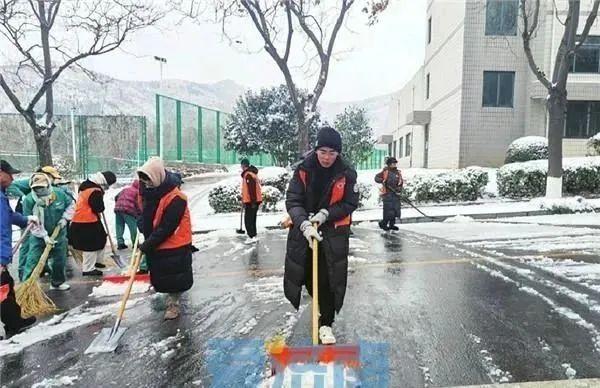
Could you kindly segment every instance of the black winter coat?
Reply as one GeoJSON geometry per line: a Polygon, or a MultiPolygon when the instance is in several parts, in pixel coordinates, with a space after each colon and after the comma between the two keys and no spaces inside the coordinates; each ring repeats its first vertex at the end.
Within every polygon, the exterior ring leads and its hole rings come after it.
{"type": "Polygon", "coordinates": [[[86,179],[79,187],[78,192],[92,188],[98,188],[102,191],[96,191],[89,196],[88,203],[91,208],[98,216],[98,221],[91,223],[83,223],[71,222],[68,231],[69,244],[78,250],[89,252],[98,251],[105,248],[107,241],[107,235],[101,220],[101,214],[105,209],[103,198],[105,193],[100,186],[86,179]]]}
{"type": "Polygon", "coordinates": [[[142,214],[137,224],[146,239],[139,248],[146,254],[152,285],[157,292],[166,293],[174,293],[188,291],[193,286],[192,257],[192,244],[180,248],[156,250],[156,248],[176,231],[187,207],[187,201],[178,197],[174,198],[166,208],[160,223],[154,229],[153,222],[160,200],[179,184],[174,174],[167,172],[165,181],[157,188],[140,188],[142,199],[142,214]]]}
{"type": "Polygon", "coordinates": [[[312,259],[312,252],[309,248],[308,243],[299,228],[302,222],[309,219],[309,213],[324,208],[329,211],[328,221],[319,228],[323,236],[323,241],[318,244],[326,259],[330,284],[335,296],[335,308],[338,313],[342,307],[346,290],[347,276],[350,226],[344,226],[334,227],[334,222],[341,220],[352,213],[358,206],[359,195],[355,187],[357,175],[349,163],[339,158],[331,168],[334,169],[330,182],[325,185],[326,189],[316,209],[313,205],[314,192],[311,179],[318,167],[318,163],[315,153],[310,153],[296,169],[288,187],[286,195],[286,207],[293,223],[288,235],[285,261],[284,290],[285,295],[295,308],[299,308],[302,285],[307,284],[307,278],[313,275],[306,271],[308,261],[312,259]],[[329,206],[334,181],[342,177],[346,178],[345,192],[342,201],[329,206]],[[300,170],[307,171],[307,186],[306,189],[299,175],[300,170]]]}
{"type": "MultiPolygon", "coordinates": [[[[401,217],[401,202],[398,193],[402,190],[403,182],[400,171],[396,169],[388,169],[388,175],[386,183],[387,192],[382,195],[383,209],[383,219],[392,219],[401,217]],[[390,190],[396,191],[394,193],[390,190]]],[[[384,172],[382,171],[375,176],[375,182],[378,183],[383,184],[383,178],[384,172]]]]}

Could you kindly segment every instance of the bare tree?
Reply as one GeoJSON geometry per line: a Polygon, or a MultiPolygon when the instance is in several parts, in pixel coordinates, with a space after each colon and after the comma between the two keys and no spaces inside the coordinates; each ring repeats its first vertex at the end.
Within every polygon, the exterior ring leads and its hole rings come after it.
{"type": "Polygon", "coordinates": [[[153,25],[164,16],[161,10],[146,1],[124,0],[0,0],[0,42],[7,41],[19,57],[14,66],[0,67],[0,86],[15,108],[24,118],[33,131],[39,160],[42,165],[52,164],[52,155],[50,139],[55,126],[53,122],[54,108],[53,84],[67,68],[78,68],[90,76],[94,75],[81,64],[82,59],[111,52],[121,46],[132,33],[145,27],[153,25]],[[24,96],[19,97],[9,84],[20,82],[23,71],[33,72],[39,81],[37,91],[29,99],[24,96]],[[45,105],[40,116],[36,109],[43,97],[45,105]]]}
{"type": "MultiPolygon", "coordinates": [[[[233,17],[250,19],[254,27],[264,42],[264,49],[277,65],[283,76],[296,111],[298,127],[298,152],[302,153],[309,148],[309,129],[316,115],[319,100],[325,88],[330,70],[330,62],[334,54],[334,47],[340,31],[348,19],[349,12],[357,0],[337,0],[333,2],[322,2],[318,0],[215,0],[210,8],[204,3],[192,0],[173,0],[177,8],[193,19],[197,19],[209,9],[214,11],[218,22],[222,24],[224,35],[228,19],[233,17]],[[308,67],[316,67],[316,80],[308,95],[301,93],[297,83],[292,74],[293,65],[291,59],[293,39],[298,31],[303,35],[300,47],[308,56],[308,67]]],[[[375,23],[379,14],[387,8],[390,0],[364,0],[361,11],[367,15],[369,24],[375,23]]]]}
{"type": "MultiPolygon", "coordinates": [[[[520,8],[523,24],[522,38],[524,50],[529,66],[539,81],[548,91],[546,106],[549,118],[548,127],[548,148],[549,152],[546,197],[560,197],[562,193],[562,143],[567,105],[567,83],[569,72],[574,56],[588,37],[590,30],[596,19],[600,4],[600,0],[594,0],[591,11],[587,17],[584,27],[580,34],[577,34],[580,20],[580,0],[569,0],[566,19],[560,23],[564,25],[563,35],[557,51],[551,77],[546,74],[537,63],[532,52],[531,43],[538,31],[540,12],[540,0],[520,0],[520,8]]],[[[556,7],[556,2],[546,2],[552,7],[556,7]]]]}

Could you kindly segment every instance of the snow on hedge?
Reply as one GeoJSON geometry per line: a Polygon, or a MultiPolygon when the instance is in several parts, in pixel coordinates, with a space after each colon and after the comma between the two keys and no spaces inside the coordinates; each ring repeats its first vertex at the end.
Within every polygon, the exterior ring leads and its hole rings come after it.
{"type": "MultiPolygon", "coordinates": [[[[513,198],[525,198],[540,197],[544,195],[546,186],[547,164],[547,160],[537,160],[527,162],[506,164],[497,171],[498,192],[502,196],[513,198]]],[[[574,195],[593,193],[600,193],[600,156],[596,157],[589,157],[567,158],[563,158],[563,192],[574,195]]]]}
{"type": "Polygon", "coordinates": [[[576,197],[560,198],[556,199],[538,198],[532,199],[531,202],[532,203],[544,210],[549,210],[556,214],[587,213],[594,212],[594,208],[593,204],[585,200],[583,197],[578,196],[576,197]]]}
{"type": "Polygon", "coordinates": [[[523,162],[532,160],[547,159],[548,157],[548,145],[546,137],[534,136],[525,136],[517,139],[510,144],[507,150],[505,161],[505,163],[523,162]]]}

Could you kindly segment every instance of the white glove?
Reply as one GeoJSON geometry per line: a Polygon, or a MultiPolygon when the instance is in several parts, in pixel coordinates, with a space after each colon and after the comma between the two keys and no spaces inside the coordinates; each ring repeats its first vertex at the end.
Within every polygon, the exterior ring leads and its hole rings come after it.
{"type": "Polygon", "coordinates": [[[58,227],[59,225],[61,229],[64,229],[67,225],[68,221],[64,218],[61,218],[58,223],[58,227]]]}
{"type": "Polygon", "coordinates": [[[40,222],[38,217],[34,215],[29,215],[31,216],[27,216],[28,223],[32,224],[39,225],[40,222]]]}
{"type": "Polygon", "coordinates": [[[52,238],[50,236],[46,235],[44,238],[44,243],[45,241],[46,245],[50,245],[54,246],[56,243],[56,241],[52,238]]]}
{"type": "Polygon", "coordinates": [[[326,222],[329,215],[329,211],[325,209],[321,209],[319,212],[314,215],[313,216],[309,221],[312,223],[317,223],[319,227],[320,226],[326,222]]]}
{"type": "Polygon", "coordinates": [[[313,239],[316,239],[318,241],[322,241],[323,239],[322,237],[317,230],[311,223],[310,221],[305,221],[301,224],[300,229],[303,233],[304,236],[307,240],[310,248],[312,249],[313,247],[313,239]]]}

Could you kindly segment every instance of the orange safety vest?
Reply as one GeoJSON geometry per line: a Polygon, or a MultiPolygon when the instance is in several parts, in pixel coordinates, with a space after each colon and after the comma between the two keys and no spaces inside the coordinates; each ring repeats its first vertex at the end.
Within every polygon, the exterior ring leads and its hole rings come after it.
{"type": "MultiPolygon", "coordinates": [[[[191,219],[189,209],[186,204],[186,208],[183,216],[177,228],[171,236],[170,236],[155,249],[159,250],[179,248],[188,245],[192,244],[192,240],[191,219]]],[[[187,197],[177,188],[175,188],[168,193],[160,200],[153,222],[153,228],[155,229],[160,223],[167,207],[173,200],[177,196],[187,201],[187,197]]]]}
{"type": "MultiPolygon", "coordinates": [[[[342,176],[335,181],[333,185],[331,196],[329,203],[330,206],[342,201],[344,197],[345,191],[346,181],[346,177],[342,176]]],[[[336,228],[340,226],[347,226],[351,224],[351,216],[349,215],[342,219],[334,222],[334,227],[336,228]]],[[[306,190],[307,186],[307,172],[304,170],[299,170],[299,176],[306,190]]]]}
{"type": "Polygon", "coordinates": [[[257,202],[262,202],[262,191],[260,183],[258,176],[254,172],[247,171],[243,174],[242,187],[242,202],[246,204],[251,203],[251,198],[249,188],[246,182],[246,175],[250,175],[256,182],[255,187],[255,197],[257,202]]]}
{"type": "Polygon", "coordinates": [[[99,221],[99,217],[92,209],[89,203],[89,199],[92,194],[97,191],[103,191],[99,188],[90,188],[86,189],[79,193],[76,203],[75,210],[72,220],[72,222],[77,223],[94,223],[99,221]]]}
{"type": "MultiPolygon", "coordinates": [[[[383,177],[382,186],[380,189],[380,194],[383,195],[387,194],[389,191],[389,190],[386,185],[387,180],[388,178],[389,172],[387,169],[383,171],[383,177]]],[[[402,186],[403,182],[403,179],[400,170],[398,170],[399,177],[399,181],[401,184],[402,186]]]]}

